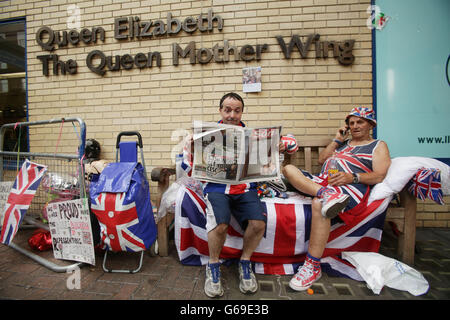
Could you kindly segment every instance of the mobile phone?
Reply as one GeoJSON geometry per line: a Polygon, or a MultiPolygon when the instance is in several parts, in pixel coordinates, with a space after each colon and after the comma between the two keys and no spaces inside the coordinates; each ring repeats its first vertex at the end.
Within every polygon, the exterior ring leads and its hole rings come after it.
{"type": "Polygon", "coordinates": [[[349,129],[347,126],[345,130],[339,130],[339,133],[344,137],[347,133],[349,129]]]}

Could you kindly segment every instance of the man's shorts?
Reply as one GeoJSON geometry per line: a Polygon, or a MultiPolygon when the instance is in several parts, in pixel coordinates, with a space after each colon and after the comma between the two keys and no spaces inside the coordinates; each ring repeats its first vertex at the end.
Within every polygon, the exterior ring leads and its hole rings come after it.
{"type": "Polygon", "coordinates": [[[223,223],[229,225],[231,218],[231,213],[244,231],[245,230],[249,220],[261,220],[265,222],[268,221],[264,207],[259,198],[255,190],[251,190],[242,194],[232,195],[213,192],[207,193],[206,197],[207,211],[207,223],[206,228],[208,232],[214,229],[218,225],[223,223]]]}

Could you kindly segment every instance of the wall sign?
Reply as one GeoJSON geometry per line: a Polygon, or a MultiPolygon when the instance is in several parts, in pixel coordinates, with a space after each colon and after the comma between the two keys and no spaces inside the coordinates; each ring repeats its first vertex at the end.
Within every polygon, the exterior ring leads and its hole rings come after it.
{"type": "Polygon", "coordinates": [[[448,0],[433,0],[425,2],[418,0],[377,0],[375,4],[384,12],[388,13],[392,18],[382,32],[376,32],[376,73],[377,128],[378,138],[383,139],[389,146],[391,157],[408,156],[419,156],[436,158],[450,165],[450,131],[449,127],[450,111],[449,105],[450,97],[450,89],[448,77],[450,42],[442,39],[448,39],[450,3],[448,0]],[[409,40],[419,35],[423,39],[427,39],[427,47],[417,47],[409,40]],[[414,54],[403,54],[409,52],[414,54]]]}
{"type": "MultiPolygon", "coordinates": [[[[211,8],[206,15],[202,13],[197,17],[187,17],[182,21],[173,17],[171,13],[167,14],[167,20],[143,21],[137,16],[115,18],[114,24],[114,38],[118,41],[130,41],[134,40],[143,41],[164,37],[173,37],[182,32],[192,34],[198,31],[212,33],[215,29],[223,31],[224,21],[222,17],[214,14],[211,8]]],[[[198,48],[193,40],[184,46],[178,43],[172,43],[172,65],[178,65],[181,59],[189,59],[190,64],[222,63],[232,61],[260,61],[264,53],[269,51],[269,44],[244,45],[240,47],[235,46],[226,39],[210,48],[198,48]]],[[[285,59],[306,58],[327,59],[331,51],[333,56],[342,65],[352,65],[355,59],[352,53],[355,40],[336,41],[320,40],[320,34],[309,34],[302,40],[300,35],[294,35],[287,40],[281,36],[275,36],[285,59]],[[311,54],[313,46],[315,54],[311,54]]],[[[111,71],[151,68],[155,66],[161,69],[162,63],[161,53],[157,51],[141,52],[136,54],[108,55],[100,50],[92,50],[86,57],[86,66],[93,72],[102,76],[111,71]]],[[[104,27],[83,28],[80,32],[74,29],[67,31],[55,31],[47,26],[43,26],[36,32],[36,41],[44,51],[54,52],[57,48],[75,47],[83,43],[87,45],[95,45],[106,40],[104,27]]],[[[36,56],[41,61],[43,75],[76,74],[78,69],[78,62],[73,59],[62,61],[56,53],[36,56]]]]}

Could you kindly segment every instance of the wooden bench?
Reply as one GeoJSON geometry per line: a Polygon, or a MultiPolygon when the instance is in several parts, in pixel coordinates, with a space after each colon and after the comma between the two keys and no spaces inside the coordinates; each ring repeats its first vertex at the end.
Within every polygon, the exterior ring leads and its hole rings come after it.
{"type": "Polygon", "coordinates": [[[386,217],[386,222],[393,222],[396,226],[399,232],[398,236],[397,253],[400,260],[409,265],[414,265],[414,261],[416,232],[416,223],[417,199],[405,188],[398,194],[399,198],[399,204],[391,203],[388,209],[386,217]]]}
{"type": "MultiPolygon", "coordinates": [[[[386,222],[394,222],[399,232],[397,250],[399,259],[410,265],[414,264],[415,237],[416,231],[416,215],[417,203],[416,198],[405,189],[399,193],[399,203],[392,202],[388,209],[386,217],[386,222]]],[[[303,139],[298,139],[299,151],[292,155],[285,155],[284,164],[291,163],[312,173],[321,171],[318,162],[318,155],[330,142],[330,138],[319,138],[311,139],[305,138],[303,139]]],[[[158,193],[155,205],[159,208],[162,194],[166,191],[169,185],[170,176],[175,174],[175,167],[169,168],[154,168],[151,173],[151,180],[158,183],[158,193]]],[[[168,256],[169,232],[169,227],[173,221],[174,217],[174,213],[169,213],[158,222],[158,236],[159,256],[168,256]]]]}
{"type": "MultiPolygon", "coordinates": [[[[158,248],[158,254],[161,256],[168,256],[169,250],[168,251],[169,243],[169,228],[174,219],[174,213],[168,212],[165,216],[160,219],[157,224],[158,236],[157,234],[158,248]]],[[[162,196],[164,192],[168,189],[170,180],[170,176],[175,175],[175,167],[167,168],[163,168],[157,167],[152,170],[151,175],[151,180],[158,183],[158,192],[156,200],[156,207],[159,208],[160,206],[162,196]]]]}

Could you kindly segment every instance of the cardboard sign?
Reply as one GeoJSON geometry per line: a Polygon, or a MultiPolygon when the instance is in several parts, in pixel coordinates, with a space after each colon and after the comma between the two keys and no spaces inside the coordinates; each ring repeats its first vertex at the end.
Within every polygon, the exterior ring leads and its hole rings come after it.
{"type": "Polygon", "coordinates": [[[3,182],[0,182],[0,230],[3,223],[3,214],[5,207],[6,200],[7,200],[10,193],[10,191],[14,182],[15,181],[7,181],[3,182]]]}
{"type": "Polygon", "coordinates": [[[71,260],[88,263],[95,266],[95,255],[93,243],[93,238],[90,220],[88,203],[87,199],[76,199],[73,200],[50,203],[47,207],[49,226],[52,238],[54,257],[57,259],[71,260]]]}

